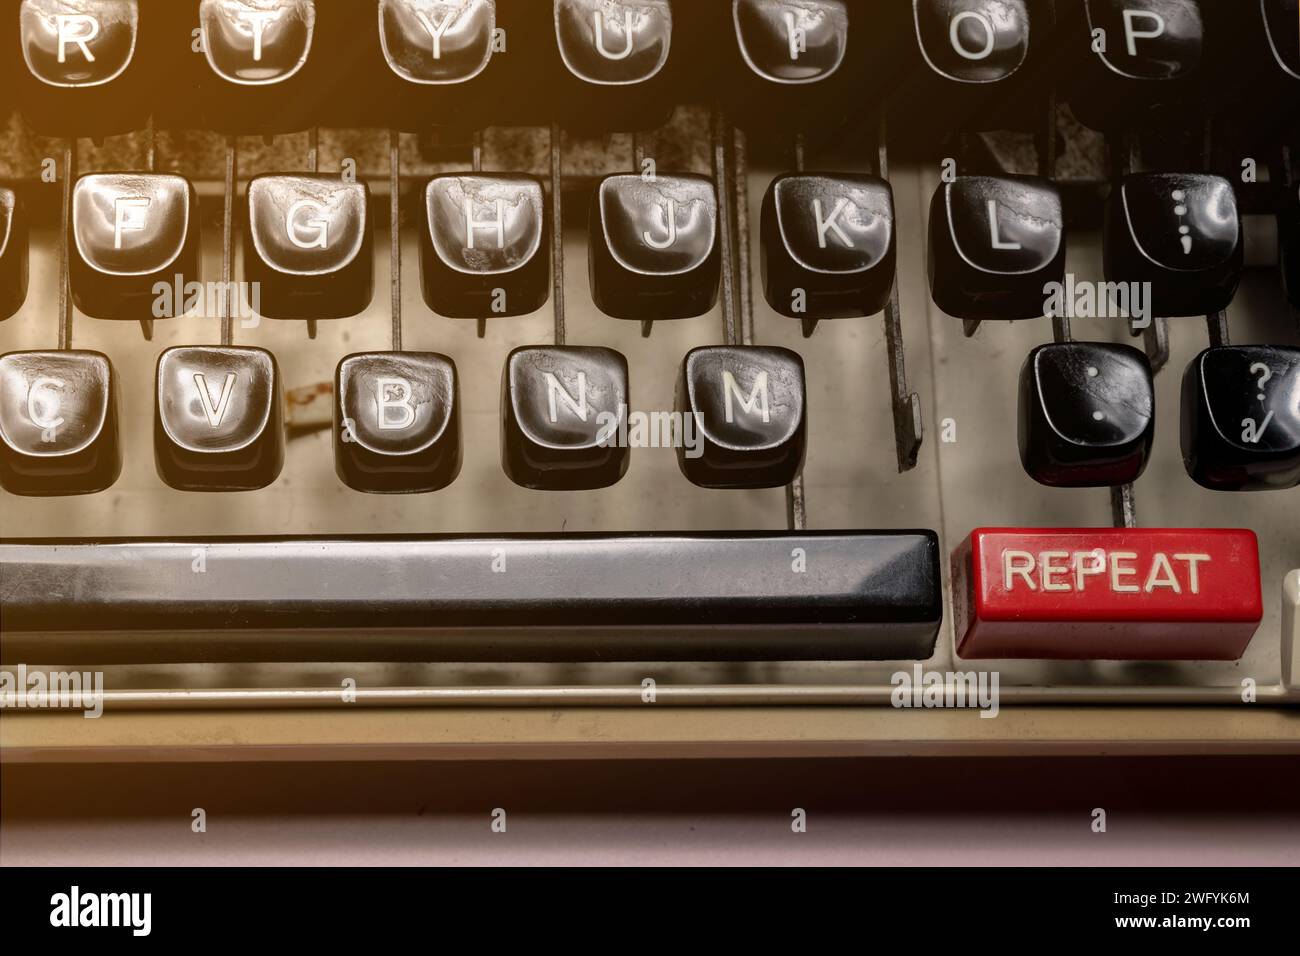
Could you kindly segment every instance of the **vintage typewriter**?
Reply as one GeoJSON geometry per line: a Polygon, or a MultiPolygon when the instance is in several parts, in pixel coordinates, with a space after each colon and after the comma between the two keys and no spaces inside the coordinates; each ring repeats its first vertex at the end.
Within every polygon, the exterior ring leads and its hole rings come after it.
{"type": "Polygon", "coordinates": [[[4,759],[208,759],[224,755],[326,756],[1182,752],[1295,752],[1300,698],[1300,9],[1288,0],[5,0],[0,24],[0,581],[4,759]],[[31,674],[102,676],[103,718],[89,720],[31,674]]]}

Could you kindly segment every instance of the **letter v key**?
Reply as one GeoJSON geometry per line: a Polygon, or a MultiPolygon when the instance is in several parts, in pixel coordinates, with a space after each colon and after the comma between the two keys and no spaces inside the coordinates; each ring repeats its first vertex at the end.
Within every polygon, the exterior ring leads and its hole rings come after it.
{"type": "Polygon", "coordinates": [[[194,379],[202,406],[210,426],[215,429],[220,426],[228,409],[233,390],[237,377],[234,373],[227,373],[224,381],[219,399],[214,407],[206,378],[203,373],[195,373],[194,379]]]}

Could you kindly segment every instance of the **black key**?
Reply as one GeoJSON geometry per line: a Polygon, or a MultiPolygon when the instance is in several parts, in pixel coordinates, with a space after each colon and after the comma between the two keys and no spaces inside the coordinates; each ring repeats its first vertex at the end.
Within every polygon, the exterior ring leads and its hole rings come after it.
{"type": "Polygon", "coordinates": [[[347,77],[342,46],[356,39],[347,35],[346,20],[335,3],[312,0],[199,0],[198,15],[203,55],[191,59],[197,67],[198,107],[204,127],[228,134],[268,134],[300,130],[332,118],[337,82],[347,77]]]}
{"type": "Polygon", "coordinates": [[[1130,346],[1081,342],[1044,345],[1032,350],[1022,369],[1020,383],[1019,445],[1022,464],[1029,475],[1042,484],[1055,487],[1098,487],[1119,485],[1135,481],[1145,469],[1154,438],[1154,386],[1151,366],[1144,353],[1130,346]]]}
{"type": "Polygon", "coordinates": [[[1284,291],[1294,308],[1300,309],[1300,185],[1292,188],[1291,193],[1279,215],[1279,264],[1284,291]]]}
{"type": "Polygon", "coordinates": [[[1262,33],[1267,46],[1266,55],[1259,58],[1264,74],[1261,78],[1264,94],[1252,97],[1251,101],[1260,125],[1270,134],[1283,134],[1289,130],[1294,131],[1300,119],[1300,26],[1300,0],[1261,0],[1259,7],[1262,30],[1257,29],[1254,35],[1258,37],[1262,33]]]}
{"type": "Polygon", "coordinates": [[[453,360],[441,354],[418,352],[359,353],[344,358],[336,371],[334,448],[336,472],[345,484],[358,491],[386,494],[409,494],[436,491],[449,485],[458,475],[463,461],[457,375],[453,360]]]}
{"type": "Polygon", "coordinates": [[[1205,314],[1226,308],[1234,297],[1244,265],[1240,218],[1232,185],[1220,176],[1151,173],[1128,175],[1113,191],[1106,208],[1104,236],[1104,268],[1107,281],[1151,284],[1149,303],[1155,316],[1172,317],[1205,314]]]}
{"type": "Polygon", "coordinates": [[[1046,284],[1064,280],[1065,253],[1064,222],[1060,194],[1050,181],[1028,177],[960,177],[939,187],[930,207],[928,271],[932,300],[948,314],[968,320],[1029,319],[1044,315],[1046,284]]]}
{"type": "Polygon", "coordinates": [[[1289,489],[1300,485],[1300,348],[1280,346],[1236,346],[1205,349],[1187,368],[1182,385],[1182,453],[1188,473],[1199,485],[1215,490],[1244,491],[1289,489]]]}
{"type": "Polygon", "coordinates": [[[19,31],[18,17],[7,12],[0,14],[0,50],[8,51],[8,55],[0,56],[0,125],[7,126],[11,113],[15,107],[15,90],[17,71],[22,58],[17,55],[19,31]]]}
{"type": "Polygon", "coordinates": [[[108,358],[99,352],[66,350],[50,352],[14,352],[0,357],[0,486],[12,494],[27,496],[58,496],[96,493],[110,487],[117,479],[122,467],[117,390],[114,373],[108,358]]]}
{"type": "Polygon", "coordinates": [[[1206,23],[1199,0],[1084,0],[1076,8],[1058,4],[1057,9],[1073,15],[1068,31],[1074,53],[1065,69],[1067,95],[1075,116],[1086,126],[1101,130],[1146,129],[1157,123],[1170,123],[1203,106],[1206,23]]]}
{"type": "Polygon", "coordinates": [[[421,231],[421,280],[426,303],[435,313],[454,318],[480,318],[523,315],[538,311],[547,301],[550,289],[550,253],[542,182],[532,176],[494,173],[438,176],[431,180],[425,191],[426,220],[421,231]]]}
{"type": "Polygon", "coordinates": [[[780,314],[797,318],[819,319],[871,315],[883,310],[894,284],[896,251],[893,196],[888,182],[873,176],[837,174],[792,174],[778,177],[767,190],[762,206],[761,245],[763,286],[768,303],[780,314]]]}
{"type": "MultiPolygon", "coordinates": [[[[74,186],[70,227],[71,286],[75,303],[84,314],[97,318],[129,320],[170,317],[153,288],[158,282],[174,288],[178,275],[180,287],[200,279],[199,207],[195,188],[183,177],[166,174],[142,173],[105,173],[83,175],[74,186]]],[[[173,311],[180,312],[179,306],[172,302],[173,311]]]]}
{"type": "Polygon", "coordinates": [[[12,190],[0,188],[0,321],[15,314],[26,299],[29,273],[29,240],[27,224],[22,205],[12,190]]]}
{"type": "MultiPolygon", "coordinates": [[[[862,83],[861,66],[867,23],[858,23],[845,0],[732,0],[714,5],[721,16],[725,10],[730,22],[710,27],[709,36],[730,35],[722,61],[723,72],[717,81],[734,123],[755,133],[788,142],[794,132],[806,132],[815,144],[831,140],[871,85],[862,83]]],[[[704,51],[713,59],[720,59],[712,47],[704,51]]]]}
{"type": "Polygon", "coordinates": [[[277,364],[271,353],[255,347],[175,347],[162,352],[158,363],[154,437],[156,465],[161,479],[173,488],[191,491],[239,491],[260,489],[275,481],[283,467],[285,438],[281,388],[277,364]]]}
{"type": "Polygon", "coordinates": [[[798,354],[785,348],[745,346],[693,348],[685,358],[677,387],[676,410],[684,416],[683,437],[690,426],[697,436],[694,449],[685,441],[678,443],[678,462],[684,475],[694,484],[709,488],[746,489],[776,487],[788,484],[800,473],[806,453],[806,393],[803,362],[798,354]],[[684,423],[689,414],[692,425],[684,423]]]}
{"type": "Polygon", "coordinates": [[[603,313],[620,319],[657,320],[695,317],[710,311],[716,301],[721,270],[721,258],[717,240],[717,197],[711,180],[695,175],[659,175],[651,179],[626,174],[606,177],[598,186],[590,216],[589,259],[590,280],[594,302],[603,313]]]}
{"type": "MultiPolygon", "coordinates": [[[[497,0],[378,0],[378,17],[368,3],[357,26],[357,39],[375,58],[358,73],[366,79],[351,88],[360,124],[385,125],[422,133],[436,126],[482,128],[497,120],[512,98],[527,97],[527,81],[512,85],[502,81],[512,59],[518,59],[530,43],[548,42],[549,38],[520,24],[499,35],[497,0]]],[[[527,2],[540,25],[544,25],[542,2],[527,2]]]]}
{"type": "Polygon", "coordinates": [[[581,490],[608,487],[622,478],[629,466],[629,449],[618,441],[618,422],[626,420],[629,395],[627,362],[623,355],[611,349],[595,347],[529,347],[516,349],[509,354],[503,378],[502,413],[502,457],[504,470],[513,481],[527,488],[553,490],[581,490]]]}
{"type": "Polygon", "coordinates": [[[14,67],[17,77],[17,98],[26,120],[39,134],[53,136],[105,136],[145,127],[150,109],[150,69],[146,58],[151,47],[137,0],[24,0],[5,15],[18,17],[20,60],[14,67]]]}
{"type": "Polygon", "coordinates": [[[938,539],[932,531],[864,532],[610,535],[506,538],[391,537],[85,542],[0,542],[0,599],[5,609],[4,661],[195,662],[475,661],[925,660],[933,653],[943,609],[938,539]],[[193,573],[195,548],[205,555],[208,575],[193,573]],[[792,560],[806,558],[806,573],[791,573],[792,560]]]}
{"type": "Polygon", "coordinates": [[[673,83],[677,63],[673,55],[674,9],[670,0],[553,0],[557,81],[550,93],[559,116],[567,125],[590,131],[621,131],[654,129],[667,122],[679,97],[673,83]]]}
{"type": "Polygon", "coordinates": [[[1024,128],[1041,121],[1040,51],[1046,46],[1054,23],[1051,4],[1034,4],[1024,0],[907,0],[886,9],[895,13],[905,11],[907,22],[890,26],[908,39],[893,71],[899,78],[898,86],[890,92],[890,139],[945,136],[955,131],[1024,128]]]}
{"type": "Polygon", "coordinates": [[[1214,80],[1209,86],[1212,107],[1216,114],[1216,133],[1244,139],[1254,148],[1266,149],[1286,140],[1300,124],[1300,15],[1300,0],[1250,0],[1244,3],[1222,1],[1204,6],[1210,40],[1222,37],[1222,42],[1211,44],[1209,71],[1214,80]]]}
{"type": "Polygon", "coordinates": [[[270,175],[253,178],[247,188],[248,227],[244,235],[244,267],[247,280],[259,290],[258,314],[273,319],[330,319],[357,315],[369,305],[373,291],[372,238],[369,217],[369,189],[364,183],[345,181],[334,175],[270,175]]]}

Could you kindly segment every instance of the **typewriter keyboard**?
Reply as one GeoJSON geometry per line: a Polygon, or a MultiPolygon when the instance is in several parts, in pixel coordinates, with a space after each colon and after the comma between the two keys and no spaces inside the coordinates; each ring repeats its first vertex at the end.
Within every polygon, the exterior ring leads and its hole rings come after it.
{"type": "MultiPolygon", "coordinates": [[[[749,713],[777,728],[809,709],[843,715],[842,741],[875,712],[960,707],[964,685],[988,686],[1007,715],[1118,713],[1135,738],[1196,739],[1166,718],[1191,713],[1222,740],[1296,746],[1300,657],[1300,6],[1286,0],[2,0],[0,34],[0,656],[3,669],[102,671],[107,728],[195,712],[447,713],[457,709],[606,713],[656,706],[688,725],[701,714],[749,713]]],[[[6,715],[7,747],[29,754],[64,739],[17,709],[6,715]]],[[[911,714],[886,736],[901,743],[947,738],[911,714]]],[[[1014,747],[1034,740],[1033,716],[1007,732],[1014,747]]]]}

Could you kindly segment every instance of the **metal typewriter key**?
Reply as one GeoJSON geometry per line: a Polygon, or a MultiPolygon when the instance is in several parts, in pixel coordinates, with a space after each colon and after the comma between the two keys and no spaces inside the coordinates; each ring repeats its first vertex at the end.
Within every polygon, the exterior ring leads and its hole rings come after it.
{"type": "Polygon", "coordinates": [[[1240,216],[1232,184],[1222,177],[1190,174],[1148,173],[1126,176],[1112,193],[1106,209],[1104,233],[1104,268],[1107,281],[1150,284],[1152,314],[1164,317],[1202,315],[1226,308],[1234,297],[1244,265],[1240,216]]]}
{"type": "Polygon", "coordinates": [[[1296,309],[1300,309],[1300,186],[1293,183],[1290,188],[1290,193],[1279,216],[1279,264],[1284,291],[1291,303],[1296,309]]]}
{"type": "MultiPolygon", "coordinates": [[[[1040,91],[1031,88],[1030,51],[1039,49],[1051,26],[1051,5],[1035,5],[1022,0],[906,0],[908,24],[897,24],[897,35],[908,35],[908,42],[898,55],[899,88],[890,95],[890,138],[935,137],[958,131],[1025,127],[1036,117],[1040,91]]],[[[889,9],[901,13],[903,5],[898,3],[889,9]]]]}
{"type": "Polygon", "coordinates": [[[285,451],[282,398],[278,367],[272,354],[262,349],[245,347],[187,346],[165,350],[158,360],[154,434],[155,460],[160,478],[173,488],[190,491],[239,491],[259,489],[274,482],[282,468],[285,451]]]}
{"type": "Polygon", "coordinates": [[[763,287],[768,304],[780,314],[794,318],[819,319],[872,315],[885,308],[894,282],[896,252],[895,215],[891,185],[876,176],[804,173],[779,176],[769,187],[763,201],[761,219],[761,260],[763,287]]]}
{"type": "Polygon", "coordinates": [[[244,235],[244,267],[247,280],[260,290],[259,314],[272,319],[321,319],[350,317],[364,311],[373,295],[373,260],[368,187],[362,182],[347,182],[334,175],[265,175],[250,180],[247,190],[248,227],[244,235]]]}
{"type": "Polygon", "coordinates": [[[960,177],[939,187],[930,206],[928,272],[932,299],[942,310],[957,318],[974,320],[1029,319],[1044,315],[1046,283],[1063,282],[1065,262],[1064,216],[1059,192],[1049,180],[1030,177],[978,177],[960,177]]]}
{"type": "Polygon", "coordinates": [[[453,318],[478,318],[525,315],[540,309],[548,299],[550,284],[550,258],[543,186],[539,180],[531,176],[495,173],[446,175],[432,178],[425,191],[426,219],[421,230],[421,278],[425,303],[436,313],[453,318]]]}
{"type": "Polygon", "coordinates": [[[568,126],[599,131],[648,130],[667,123],[677,100],[672,87],[674,11],[670,0],[554,0],[554,27],[559,64],[555,72],[559,81],[550,93],[561,120],[568,126]]]}
{"type": "Polygon", "coordinates": [[[685,440],[677,444],[680,470],[693,483],[705,488],[746,489],[777,487],[791,483],[802,470],[806,449],[806,393],[803,361],[798,354],[785,348],[753,346],[718,346],[692,349],[685,358],[677,385],[676,408],[699,438],[693,450],[685,440]]]}
{"type": "Polygon", "coordinates": [[[1084,0],[1076,7],[1057,4],[1060,15],[1074,18],[1063,27],[1076,55],[1066,75],[1067,96],[1075,116],[1087,127],[1103,130],[1146,128],[1157,115],[1204,108],[1205,81],[1202,69],[1206,43],[1206,25],[1201,3],[1196,0],[1084,0]]]}
{"type": "Polygon", "coordinates": [[[1288,489],[1300,485],[1300,348],[1279,346],[1231,346],[1206,349],[1188,366],[1182,382],[1182,451],[1188,474],[1200,485],[1214,490],[1239,491],[1288,489]]]}
{"type": "Polygon", "coordinates": [[[1070,342],[1045,345],[1032,350],[1022,370],[1020,382],[1019,445],[1022,464],[1029,475],[1042,484],[1055,487],[1104,487],[1132,483],[1143,473],[1154,439],[1154,379],[1146,354],[1127,345],[1070,342]]]}
{"type": "Polygon", "coordinates": [[[1246,529],[1020,528],[977,528],[952,554],[953,624],[958,656],[965,659],[1172,660],[1231,661],[1241,658],[1263,619],[1259,546],[1255,533],[1246,529]]]}
{"type": "Polygon", "coordinates": [[[626,422],[629,394],[626,357],[611,349],[596,347],[556,347],[517,348],[508,355],[503,380],[502,415],[502,462],[508,477],[523,487],[546,490],[589,490],[610,486],[623,477],[629,465],[629,448],[619,435],[620,425],[626,422]]]}
{"type": "Polygon", "coordinates": [[[1266,92],[1264,96],[1257,95],[1250,98],[1253,109],[1265,129],[1275,133],[1294,131],[1300,119],[1300,27],[1300,0],[1260,0],[1260,23],[1254,21],[1252,35],[1256,40],[1262,35],[1267,44],[1267,55],[1257,58],[1266,72],[1263,82],[1266,92]]]}
{"type": "Polygon", "coordinates": [[[842,0],[732,0],[714,5],[720,17],[725,9],[731,23],[711,26],[709,31],[732,36],[720,81],[729,117],[738,125],[754,133],[770,132],[786,140],[792,131],[802,130],[829,138],[840,127],[851,106],[861,98],[861,51],[866,34],[865,25],[851,22],[850,4],[842,0]]]}
{"type": "Polygon", "coordinates": [[[201,0],[198,12],[203,55],[189,61],[197,66],[198,106],[204,127],[228,134],[266,134],[301,130],[329,118],[338,79],[347,72],[339,69],[344,44],[352,42],[337,4],[310,0],[201,0]]]}
{"type": "Polygon", "coordinates": [[[456,366],[450,358],[436,353],[389,352],[350,355],[340,362],[335,376],[334,445],[336,471],[342,481],[354,490],[384,494],[410,494],[436,491],[452,483],[462,468],[462,443],[456,366]]]}
{"type": "Polygon", "coordinates": [[[147,173],[86,174],[76,181],[73,191],[69,240],[73,299],[84,314],[97,318],[116,319],[166,318],[182,313],[183,305],[173,293],[170,310],[153,289],[158,282],[182,291],[187,282],[200,280],[199,206],[193,185],[181,176],[147,173]]]}
{"type": "Polygon", "coordinates": [[[20,202],[12,190],[0,188],[0,321],[16,313],[26,299],[28,289],[29,257],[29,240],[26,219],[20,202]]]}
{"type": "Polygon", "coordinates": [[[0,50],[8,51],[7,55],[0,57],[0,116],[7,120],[15,106],[14,96],[17,71],[21,57],[16,56],[19,35],[18,18],[8,13],[0,13],[0,50]]]}
{"type": "Polygon", "coordinates": [[[87,494],[105,490],[117,480],[123,465],[118,423],[118,399],[114,373],[108,357],[95,351],[50,351],[14,352],[0,357],[0,486],[12,494],[27,496],[55,496],[87,494]]]}
{"type": "Polygon", "coordinates": [[[1220,2],[1205,5],[1207,34],[1219,41],[1211,46],[1209,68],[1215,80],[1208,91],[1217,129],[1245,134],[1256,147],[1284,141],[1300,124],[1300,17],[1300,0],[1253,0],[1247,3],[1220,2]]]}
{"type": "Polygon", "coordinates": [[[715,187],[707,178],[690,175],[658,175],[653,178],[625,174],[606,177],[598,186],[589,221],[589,268],[591,289],[596,306],[606,314],[619,319],[652,320],[687,318],[707,313],[716,301],[722,264],[717,235],[718,211],[715,187]]]}
{"type": "Polygon", "coordinates": [[[7,16],[17,16],[21,61],[12,68],[17,75],[17,101],[30,126],[42,135],[101,137],[144,127],[149,113],[151,94],[146,58],[151,46],[142,34],[143,26],[138,0],[24,0],[15,8],[9,6],[7,16]]]}
{"type": "MultiPolygon", "coordinates": [[[[363,125],[380,125],[417,132],[440,126],[480,128],[502,108],[502,102],[522,95],[525,85],[513,90],[492,81],[500,69],[491,63],[500,42],[498,35],[498,6],[497,0],[378,0],[378,20],[371,5],[365,4],[356,28],[361,40],[378,28],[376,42],[364,41],[380,58],[369,78],[352,91],[358,118],[363,125]]],[[[521,25],[510,33],[510,57],[516,57],[534,33],[521,25]]],[[[543,4],[535,1],[524,6],[541,8],[543,4]]]]}

